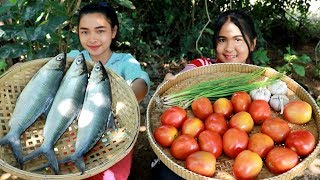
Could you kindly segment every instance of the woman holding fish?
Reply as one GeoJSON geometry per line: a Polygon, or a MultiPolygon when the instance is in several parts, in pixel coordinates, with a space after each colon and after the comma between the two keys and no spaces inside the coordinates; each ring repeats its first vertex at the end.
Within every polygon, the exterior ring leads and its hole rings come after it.
{"type": "MultiPolygon", "coordinates": [[[[141,102],[148,92],[150,87],[150,80],[148,74],[142,70],[139,63],[131,54],[114,52],[113,50],[119,30],[119,22],[115,10],[106,3],[101,3],[99,4],[90,4],[85,6],[79,11],[78,24],[78,33],[81,44],[85,50],[82,51],[76,50],[71,51],[67,56],[73,58],[77,56],[81,53],[83,54],[86,60],[91,60],[96,62],[100,61],[104,66],[111,69],[124,78],[135,94],[138,102],[141,102]]],[[[131,164],[133,152],[131,151],[126,157],[107,170],[90,178],[91,179],[127,179],[130,173],[131,164]]]]}

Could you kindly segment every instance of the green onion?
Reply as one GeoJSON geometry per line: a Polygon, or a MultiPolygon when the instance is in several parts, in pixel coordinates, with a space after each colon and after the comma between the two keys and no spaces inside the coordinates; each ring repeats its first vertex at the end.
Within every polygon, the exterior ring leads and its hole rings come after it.
{"type": "Polygon", "coordinates": [[[260,68],[250,73],[244,74],[240,74],[235,76],[225,77],[199,83],[177,92],[166,95],[161,98],[164,106],[179,106],[184,108],[188,108],[195,99],[201,97],[206,97],[211,100],[215,100],[221,97],[225,97],[230,96],[235,92],[240,91],[244,91],[248,92],[254,89],[261,87],[267,86],[273,83],[284,75],[279,73],[279,74],[273,77],[266,78],[266,80],[262,81],[258,81],[256,80],[262,76],[266,69],[264,68],[260,68]]]}

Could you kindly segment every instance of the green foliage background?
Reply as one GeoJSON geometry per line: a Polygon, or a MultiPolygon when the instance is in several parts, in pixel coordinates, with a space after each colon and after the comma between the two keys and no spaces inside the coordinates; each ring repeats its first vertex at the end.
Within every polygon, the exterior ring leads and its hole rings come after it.
{"type": "MultiPolygon", "coordinates": [[[[190,59],[201,56],[213,57],[212,40],[213,32],[211,23],[220,12],[229,9],[244,9],[249,11],[256,21],[256,25],[259,29],[258,50],[256,57],[262,56],[258,62],[267,64],[268,60],[263,57],[266,48],[291,45],[291,47],[298,43],[302,43],[320,35],[320,28],[313,28],[318,22],[312,22],[307,18],[310,0],[283,0],[279,1],[269,0],[258,0],[252,5],[249,0],[236,0],[232,1],[224,0],[147,0],[143,1],[135,0],[113,0],[107,2],[117,10],[120,22],[120,37],[118,43],[118,50],[130,52],[140,61],[147,65],[154,62],[167,63],[181,59],[190,59]],[[210,17],[210,23],[204,28],[210,17]]],[[[84,5],[93,1],[83,0],[0,0],[0,20],[3,24],[0,28],[0,59],[5,60],[12,64],[18,62],[53,56],[61,52],[67,52],[73,49],[81,49],[76,32],[76,20],[77,10],[84,5]]]]}

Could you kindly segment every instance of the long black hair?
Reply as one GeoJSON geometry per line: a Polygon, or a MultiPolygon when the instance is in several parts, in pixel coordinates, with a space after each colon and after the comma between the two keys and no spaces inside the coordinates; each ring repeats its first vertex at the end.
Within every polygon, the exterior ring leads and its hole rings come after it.
{"type": "Polygon", "coordinates": [[[104,15],[106,20],[111,24],[111,25],[112,30],[116,25],[118,28],[115,38],[113,38],[111,43],[110,48],[112,51],[116,46],[116,41],[118,37],[119,27],[120,29],[119,24],[118,17],[116,12],[110,5],[105,2],[100,2],[102,3],[94,4],[89,4],[80,9],[78,17],[78,26],[79,24],[81,19],[84,15],[89,14],[96,13],[100,13],[104,15]]]}
{"type": "Polygon", "coordinates": [[[245,11],[239,10],[227,10],[227,11],[220,13],[220,14],[214,24],[214,47],[216,50],[218,39],[219,41],[219,33],[220,31],[222,26],[229,20],[237,26],[240,30],[245,42],[246,43],[249,50],[249,54],[248,58],[246,62],[247,63],[248,59],[252,64],[252,54],[249,46],[254,44],[254,39],[258,38],[257,37],[257,33],[255,27],[254,22],[251,16],[246,13],[245,11]],[[249,39],[250,43],[248,41],[249,39]]]}

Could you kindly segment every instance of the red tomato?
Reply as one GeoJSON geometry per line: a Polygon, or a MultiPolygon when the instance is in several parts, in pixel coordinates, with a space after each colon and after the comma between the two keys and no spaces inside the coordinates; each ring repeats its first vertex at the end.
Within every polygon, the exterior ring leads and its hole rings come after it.
{"type": "Polygon", "coordinates": [[[162,125],[172,125],[176,127],[178,129],[182,126],[183,122],[187,119],[187,111],[184,109],[178,106],[173,106],[167,109],[161,114],[160,118],[162,125]]]}
{"type": "Polygon", "coordinates": [[[231,98],[231,102],[233,106],[233,110],[235,113],[243,111],[248,111],[250,105],[252,100],[251,99],[250,95],[246,92],[244,91],[234,92],[231,98]]]}
{"type": "Polygon", "coordinates": [[[178,135],[178,131],[174,126],[170,125],[163,125],[159,127],[154,131],[154,137],[157,142],[162,146],[165,147],[169,147],[178,135]]]}
{"type": "Polygon", "coordinates": [[[216,100],[213,104],[213,110],[215,113],[219,113],[223,114],[226,118],[228,118],[232,115],[233,111],[233,107],[231,101],[229,99],[225,98],[220,98],[216,100]]]}
{"type": "Polygon", "coordinates": [[[300,156],[306,156],[308,155],[314,150],[316,141],[314,136],[310,131],[306,130],[295,130],[290,132],[285,141],[285,145],[286,147],[291,149],[296,152],[300,156]]]}
{"type": "Polygon", "coordinates": [[[232,127],[237,128],[244,131],[248,133],[252,130],[254,126],[254,122],[251,116],[248,112],[242,111],[241,111],[232,116],[229,122],[229,126],[232,127]]]}
{"type": "Polygon", "coordinates": [[[293,100],[295,101],[291,101],[285,105],[283,114],[285,119],[290,122],[296,124],[300,124],[298,125],[304,124],[310,121],[312,116],[312,108],[310,104],[304,101],[300,100],[293,100]]]}
{"type": "Polygon", "coordinates": [[[217,113],[213,113],[206,119],[204,123],[205,125],[205,129],[211,130],[212,131],[217,132],[222,136],[228,129],[229,128],[226,120],[223,114],[217,113]]]}
{"type": "Polygon", "coordinates": [[[234,158],[241,152],[247,148],[248,142],[248,134],[244,131],[234,128],[230,128],[224,133],[223,138],[223,147],[224,153],[230,157],[234,158]]]}
{"type": "Polygon", "coordinates": [[[198,143],[200,147],[200,150],[210,152],[217,158],[222,154],[222,139],[220,135],[216,132],[209,130],[205,130],[201,132],[198,138],[198,143]]]}
{"type": "Polygon", "coordinates": [[[273,139],[274,142],[279,143],[283,142],[286,138],[290,132],[290,128],[287,122],[284,120],[280,118],[276,117],[277,118],[273,118],[265,120],[261,126],[261,132],[269,136],[273,139]]]}
{"type": "Polygon", "coordinates": [[[201,175],[211,177],[214,175],[216,168],[216,160],[215,156],[211,153],[203,151],[198,151],[189,155],[186,160],[186,168],[193,172],[194,172],[201,175]]]}
{"type": "Polygon", "coordinates": [[[263,162],[260,156],[256,153],[249,150],[245,150],[238,154],[238,155],[235,159],[232,167],[234,176],[238,179],[255,179],[259,174],[262,169],[263,165],[263,162]]]}
{"type": "Polygon", "coordinates": [[[257,153],[261,158],[267,157],[266,156],[270,150],[274,148],[274,142],[271,137],[265,134],[261,133],[254,133],[249,139],[249,141],[247,149],[257,153]]]}
{"type": "Polygon", "coordinates": [[[192,102],[191,107],[192,111],[195,116],[202,120],[205,120],[209,115],[213,113],[213,110],[211,101],[206,97],[201,97],[196,99],[192,102]]]}
{"type": "Polygon", "coordinates": [[[183,134],[185,135],[181,135],[176,138],[171,145],[170,150],[171,155],[175,158],[179,160],[185,160],[187,157],[188,156],[194,152],[199,151],[200,149],[198,144],[194,137],[191,136],[191,135],[183,134]]]}
{"type": "Polygon", "coordinates": [[[199,136],[199,135],[205,128],[203,121],[195,117],[190,117],[183,123],[181,131],[181,134],[187,134],[191,135],[196,138],[199,136]]]}
{"type": "Polygon", "coordinates": [[[265,161],[265,163],[268,169],[272,172],[276,174],[280,174],[285,172],[291,169],[297,165],[299,160],[298,154],[292,150],[288,148],[282,147],[274,147],[267,155],[265,161]]]}
{"type": "Polygon", "coordinates": [[[250,105],[248,111],[253,119],[255,124],[257,125],[261,125],[263,122],[264,121],[272,116],[272,112],[270,107],[267,101],[261,100],[253,100],[250,105]]]}

